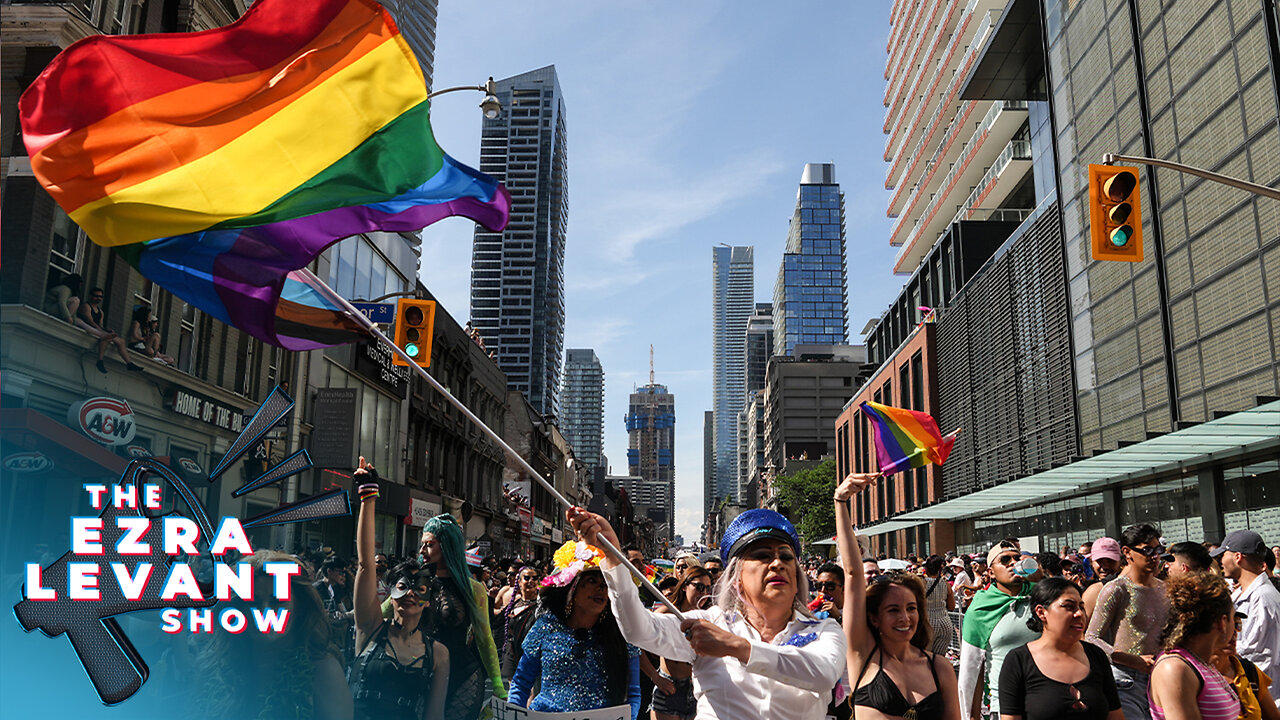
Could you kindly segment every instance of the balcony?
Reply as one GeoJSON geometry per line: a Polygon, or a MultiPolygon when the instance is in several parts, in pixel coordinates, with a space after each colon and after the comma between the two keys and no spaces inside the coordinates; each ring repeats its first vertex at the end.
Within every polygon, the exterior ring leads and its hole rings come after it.
{"type": "Polygon", "coordinates": [[[924,176],[911,195],[906,211],[900,216],[891,233],[890,245],[911,245],[922,235],[928,235],[933,232],[941,233],[946,224],[939,224],[949,214],[942,211],[957,189],[972,187],[979,179],[981,170],[995,162],[999,150],[1005,146],[1023,124],[1027,111],[1025,101],[998,101],[991,104],[986,114],[958,152],[953,150],[954,142],[944,143],[930,160],[924,176]],[[933,197],[922,212],[917,212],[917,206],[925,197],[933,197]],[[943,176],[939,170],[948,165],[951,169],[943,176]]]}
{"type": "MultiPolygon", "coordinates": [[[[1018,210],[1007,211],[998,207],[1025,177],[1032,165],[1030,141],[1025,140],[1010,140],[978,179],[964,202],[955,205],[958,209],[954,216],[944,211],[951,206],[941,195],[935,197],[924,217],[913,229],[912,233],[895,263],[895,273],[909,272],[924,257],[945,228],[958,220],[1020,220],[1026,217],[1011,216],[1028,211],[1018,210]]],[[[959,183],[956,187],[968,187],[959,183]]]]}
{"type": "Polygon", "coordinates": [[[1004,149],[992,165],[978,182],[962,207],[968,210],[995,209],[1002,203],[1017,186],[1032,166],[1031,145],[1029,140],[1012,140],[1004,149]]]}
{"type": "MultiPolygon", "coordinates": [[[[951,119],[957,111],[964,79],[977,61],[986,39],[999,17],[1000,0],[970,0],[952,37],[947,49],[932,75],[932,80],[919,106],[912,110],[910,104],[896,123],[887,143],[884,159],[892,162],[888,177],[896,177],[907,159],[904,150],[911,139],[921,137],[917,133],[923,126],[926,130],[923,141],[919,141],[924,149],[930,148],[940,123],[951,119]]],[[[910,182],[912,178],[904,178],[894,183],[910,182]]]]}
{"type": "Polygon", "coordinates": [[[961,0],[947,0],[941,22],[937,22],[939,13],[944,7],[942,3],[935,4],[928,26],[936,28],[929,40],[916,48],[915,53],[922,47],[928,46],[929,52],[917,66],[914,62],[915,58],[913,52],[913,65],[916,69],[910,82],[905,82],[899,85],[892,101],[888,103],[884,117],[883,130],[888,134],[892,120],[895,116],[905,88],[910,87],[911,91],[905,95],[909,100],[916,98],[916,92],[924,78],[927,69],[935,69],[945,46],[941,43],[945,34],[948,38],[956,26],[956,22],[960,16],[956,11],[961,8],[961,0]]]}

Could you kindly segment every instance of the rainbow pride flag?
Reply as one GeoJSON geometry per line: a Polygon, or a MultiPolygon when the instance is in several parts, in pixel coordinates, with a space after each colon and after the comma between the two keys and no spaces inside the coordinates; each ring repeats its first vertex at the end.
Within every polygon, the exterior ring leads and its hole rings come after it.
{"type": "Polygon", "coordinates": [[[892,407],[869,401],[861,403],[861,408],[872,422],[879,472],[883,475],[890,475],[907,469],[922,467],[932,463],[942,465],[954,446],[958,430],[946,436],[942,436],[933,418],[927,413],[892,407]]]}
{"type": "Polygon", "coordinates": [[[33,174],[94,243],[115,248],[148,278],[206,312],[265,341],[296,350],[350,342],[359,331],[297,273],[337,239],[368,231],[412,232],[447,216],[466,216],[497,232],[506,226],[511,198],[498,181],[452,160],[436,143],[430,126],[428,92],[419,64],[389,13],[372,0],[261,0],[228,27],[197,33],[132,36],[94,36],[75,43],[57,57],[19,99],[19,114],[33,174]]]}

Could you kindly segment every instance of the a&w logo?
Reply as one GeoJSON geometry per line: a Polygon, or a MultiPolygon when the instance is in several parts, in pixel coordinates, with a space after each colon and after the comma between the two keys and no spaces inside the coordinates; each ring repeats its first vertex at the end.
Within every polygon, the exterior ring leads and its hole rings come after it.
{"type": "Polygon", "coordinates": [[[134,438],[136,431],[135,417],[132,410],[125,400],[106,397],[94,397],[70,408],[68,420],[73,426],[77,426],[86,434],[98,442],[108,445],[123,445],[128,443],[134,438]]]}
{"type": "Polygon", "coordinates": [[[40,452],[33,451],[12,454],[3,459],[3,466],[5,470],[16,473],[35,473],[50,468],[53,464],[51,460],[40,452]]]}

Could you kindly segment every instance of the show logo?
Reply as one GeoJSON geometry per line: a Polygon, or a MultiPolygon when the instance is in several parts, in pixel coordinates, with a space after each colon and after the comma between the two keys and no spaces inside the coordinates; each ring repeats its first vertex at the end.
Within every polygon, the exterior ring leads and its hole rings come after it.
{"type": "MultiPolygon", "coordinates": [[[[276,634],[288,631],[291,582],[303,573],[298,562],[251,562],[254,551],[245,532],[252,528],[350,515],[352,506],[344,488],[288,503],[251,518],[223,517],[215,528],[200,500],[179,475],[154,457],[132,459],[116,484],[87,484],[82,486],[97,517],[71,517],[72,548],[51,564],[27,563],[22,598],[13,608],[20,625],[29,632],[38,628],[51,638],[66,634],[102,701],[110,706],[128,699],[147,681],[149,667],[113,617],[135,611],[161,609],[161,629],[168,634],[257,631],[276,634]],[[165,505],[164,486],[173,494],[170,513],[159,513],[165,505]],[[215,613],[214,606],[224,601],[240,601],[241,607],[228,606],[215,613]],[[277,603],[261,597],[263,587],[277,603]]],[[[276,387],[206,479],[211,484],[247,453],[272,426],[292,410],[293,400],[276,387]]],[[[86,433],[94,432],[123,444],[133,437],[132,412],[124,401],[95,397],[73,411],[86,433]]],[[[234,498],[264,487],[312,467],[308,453],[303,449],[232,492],[234,498]]],[[[179,461],[185,471],[195,474],[202,470],[197,463],[179,461]]]]}

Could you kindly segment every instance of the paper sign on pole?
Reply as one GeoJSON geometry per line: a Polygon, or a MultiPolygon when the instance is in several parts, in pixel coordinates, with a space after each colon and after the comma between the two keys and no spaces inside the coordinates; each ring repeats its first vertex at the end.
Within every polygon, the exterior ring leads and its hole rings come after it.
{"type": "Polygon", "coordinates": [[[622,705],[599,709],[571,712],[548,712],[532,711],[518,705],[514,705],[496,697],[491,697],[489,707],[494,720],[631,720],[631,709],[629,705],[622,705]]]}

